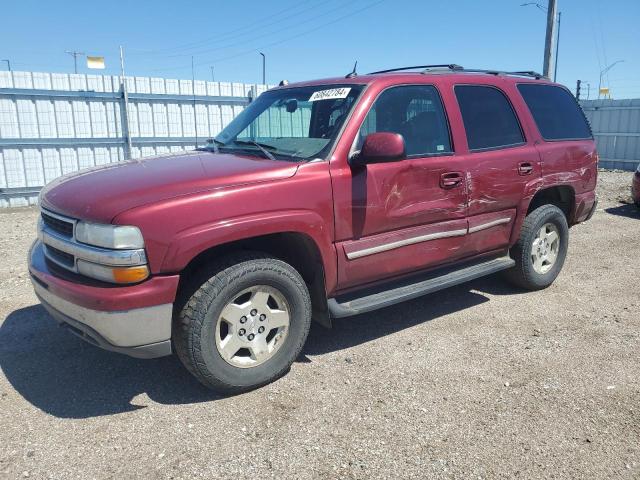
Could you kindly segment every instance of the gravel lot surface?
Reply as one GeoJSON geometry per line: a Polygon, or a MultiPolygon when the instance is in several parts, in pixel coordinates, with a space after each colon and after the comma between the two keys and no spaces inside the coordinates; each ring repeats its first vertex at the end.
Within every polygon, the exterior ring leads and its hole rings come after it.
{"type": "Polygon", "coordinates": [[[28,279],[24,257],[35,233],[35,209],[0,211],[0,428],[0,478],[102,479],[159,478],[640,478],[640,294],[639,290],[640,216],[627,202],[631,173],[601,172],[599,188],[600,206],[592,222],[572,228],[568,259],[559,280],[544,292],[526,293],[512,289],[498,277],[491,277],[374,313],[336,322],[332,331],[314,325],[303,355],[284,378],[257,391],[229,398],[218,397],[201,387],[173,357],[143,361],[101,351],[58,328],[37,303],[28,279]]]}

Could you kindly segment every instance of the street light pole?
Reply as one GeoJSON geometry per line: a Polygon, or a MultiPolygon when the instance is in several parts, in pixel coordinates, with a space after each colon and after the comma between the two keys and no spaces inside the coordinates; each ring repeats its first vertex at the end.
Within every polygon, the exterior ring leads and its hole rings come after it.
{"type": "Polygon", "coordinates": [[[7,67],[8,71],[11,71],[11,67],[10,60],[8,59],[3,59],[2,61],[7,63],[7,67]]]}
{"type": "Polygon", "coordinates": [[[555,49],[554,72],[553,79],[554,83],[556,81],[558,64],[559,45],[560,37],[561,17],[561,13],[563,12],[558,12],[557,19],[557,33],[555,49]]]}
{"type": "Polygon", "coordinates": [[[259,52],[262,57],[262,84],[265,85],[266,85],[266,57],[264,53],[260,52],[259,52]]]}
{"type": "Polygon", "coordinates": [[[211,75],[212,81],[213,82],[215,81],[214,74],[214,66],[210,66],[211,71],[211,75]]]}
{"type": "Polygon", "coordinates": [[[620,63],[624,62],[624,60],[618,60],[603,69],[600,73],[599,79],[598,94],[598,99],[600,99],[601,95],[602,79],[604,75],[605,74],[609,71],[616,65],[620,63]]]}

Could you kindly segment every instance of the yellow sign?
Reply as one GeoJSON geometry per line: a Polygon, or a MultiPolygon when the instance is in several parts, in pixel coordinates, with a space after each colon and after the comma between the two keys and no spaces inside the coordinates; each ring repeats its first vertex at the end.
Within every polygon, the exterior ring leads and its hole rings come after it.
{"type": "Polygon", "coordinates": [[[600,94],[603,95],[607,95],[611,92],[610,91],[608,87],[601,87],[599,91],[600,94]]]}
{"type": "Polygon", "coordinates": [[[98,56],[87,56],[87,67],[90,69],[105,69],[105,64],[104,57],[98,56]]]}

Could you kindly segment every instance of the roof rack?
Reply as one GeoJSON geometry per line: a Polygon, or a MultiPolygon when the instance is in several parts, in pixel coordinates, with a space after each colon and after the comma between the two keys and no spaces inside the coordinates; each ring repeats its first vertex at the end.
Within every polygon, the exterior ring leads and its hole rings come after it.
{"type": "Polygon", "coordinates": [[[504,75],[519,76],[532,77],[536,79],[546,78],[541,74],[534,71],[506,71],[494,70],[472,69],[464,69],[461,71],[472,73],[484,73],[494,75],[504,75]]]}
{"type": "Polygon", "coordinates": [[[455,72],[484,73],[492,75],[506,75],[530,77],[537,79],[546,78],[541,74],[534,71],[512,71],[514,72],[496,70],[468,69],[456,64],[440,64],[436,65],[423,65],[417,66],[396,68],[372,72],[369,74],[376,74],[396,72],[409,70],[422,69],[422,73],[428,73],[433,69],[441,68],[442,69],[447,69],[455,72]]]}
{"type": "Polygon", "coordinates": [[[461,71],[465,69],[461,66],[456,64],[438,64],[434,65],[425,65],[415,66],[396,68],[378,71],[368,73],[373,74],[387,73],[399,71],[421,69],[444,68],[451,70],[461,71]]]}

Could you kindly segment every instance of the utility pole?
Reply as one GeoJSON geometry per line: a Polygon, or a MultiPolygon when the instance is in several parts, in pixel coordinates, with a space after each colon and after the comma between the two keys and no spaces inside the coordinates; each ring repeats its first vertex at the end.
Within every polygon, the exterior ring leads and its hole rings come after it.
{"type": "Polygon", "coordinates": [[[120,81],[124,108],[121,109],[121,118],[123,131],[123,135],[126,141],[125,144],[125,159],[127,160],[131,159],[132,147],[132,143],[129,128],[129,116],[127,84],[125,74],[123,46],[120,46],[120,58],[121,72],[120,81]]]}
{"type": "Polygon", "coordinates": [[[556,0],[549,0],[547,10],[547,22],[544,54],[543,75],[549,79],[551,71],[555,70],[555,67],[553,59],[553,54],[556,47],[556,32],[557,4],[556,0]]]}
{"type": "Polygon", "coordinates": [[[74,73],[77,74],[78,72],[77,64],[77,60],[78,56],[82,56],[86,54],[84,52],[72,51],[66,51],[64,52],[70,55],[74,58],[74,73]]]}
{"type": "Polygon", "coordinates": [[[264,53],[260,52],[259,52],[262,57],[262,84],[265,85],[266,85],[266,57],[264,53]]]}
{"type": "Polygon", "coordinates": [[[212,82],[215,82],[214,71],[214,66],[212,66],[210,67],[211,71],[211,74],[212,82]]]}
{"type": "Polygon", "coordinates": [[[10,60],[8,59],[2,59],[4,60],[0,60],[7,63],[7,69],[10,73],[11,71],[11,67],[10,60]]]}

